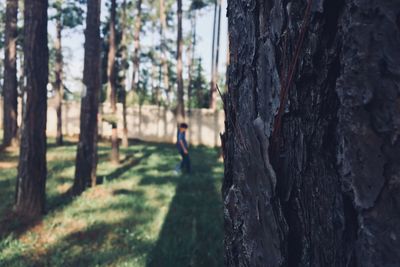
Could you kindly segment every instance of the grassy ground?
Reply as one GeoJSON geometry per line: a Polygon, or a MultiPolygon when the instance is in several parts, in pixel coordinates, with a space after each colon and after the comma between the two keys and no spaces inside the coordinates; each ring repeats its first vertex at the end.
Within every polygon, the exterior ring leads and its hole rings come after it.
{"type": "Polygon", "coordinates": [[[56,147],[50,143],[48,151],[47,214],[39,221],[31,222],[27,228],[17,218],[7,218],[14,199],[16,168],[18,156],[16,151],[0,152],[0,266],[175,266],[223,266],[222,206],[220,198],[221,179],[223,172],[222,164],[217,161],[216,150],[201,147],[192,149],[191,154],[194,170],[192,175],[175,176],[173,170],[179,159],[173,145],[139,143],[121,151],[121,157],[125,160],[119,167],[107,163],[109,152],[108,144],[102,144],[99,149],[100,159],[98,174],[102,184],[89,190],[79,197],[71,198],[64,194],[72,184],[76,143],[68,143],[62,147],[56,147]]]}

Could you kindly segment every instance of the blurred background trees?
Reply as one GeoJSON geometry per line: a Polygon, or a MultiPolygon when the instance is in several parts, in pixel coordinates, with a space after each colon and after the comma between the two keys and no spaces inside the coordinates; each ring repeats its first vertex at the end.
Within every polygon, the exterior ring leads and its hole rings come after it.
{"type": "Polygon", "coordinates": [[[71,192],[78,195],[89,186],[96,184],[97,143],[100,118],[110,123],[114,130],[111,139],[112,150],[111,161],[118,165],[120,159],[118,154],[120,139],[125,147],[129,145],[127,111],[129,107],[148,104],[173,110],[177,121],[183,121],[192,108],[216,108],[217,99],[215,89],[219,76],[217,67],[219,55],[222,1],[202,0],[105,0],[42,0],[28,1],[9,0],[0,3],[0,51],[5,57],[0,62],[0,88],[4,102],[3,148],[21,142],[21,154],[16,203],[19,210],[23,211],[30,201],[36,205],[35,209],[28,208],[33,215],[44,211],[46,167],[46,138],[45,134],[47,99],[51,99],[55,109],[57,120],[56,146],[63,145],[63,105],[64,101],[81,99],[80,134],[76,160],[75,181],[71,192]],[[200,38],[197,29],[203,15],[212,10],[214,19],[208,38],[213,39],[212,53],[206,56],[198,48],[200,38]],[[84,67],[81,74],[77,75],[76,55],[84,56],[84,67]],[[74,44],[70,38],[78,32],[84,37],[84,44],[74,44]],[[34,196],[35,200],[22,197],[34,186],[40,196],[34,196]],[[110,105],[109,114],[99,114],[99,103],[110,105]],[[18,126],[18,96],[22,112],[22,123],[18,126]],[[211,66],[204,66],[203,59],[212,57],[211,66]],[[41,22],[42,29],[31,28],[31,23],[41,22]],[[117,104],[122,104],[122,117],[117,111],[117,104]],[[118,134],[117,123],[122,123],[123,131],[118,134]],[[205,69],[212,69],[210,78],[205,74],[205,69]],[[24,7],[34,8],[29,13],[24,7]],[[43,19],[49,24],[45,28],[43,19]]]}

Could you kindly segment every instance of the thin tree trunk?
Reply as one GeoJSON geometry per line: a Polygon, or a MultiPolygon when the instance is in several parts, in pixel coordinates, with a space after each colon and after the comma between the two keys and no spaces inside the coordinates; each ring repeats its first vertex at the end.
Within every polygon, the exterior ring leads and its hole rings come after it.
{"type": "Polygon", "coordinates": [[[123,121],[123,127],[122,146],[126,148],[129,146],[128,138],[127,117],[126,96],[126,88],[127,60],[128,56],[127,55],[127,34],[126,29],[127,25],[126,18],[126,4],[127,6],[126,0],[124,0],[123,4],[122,5],[122,25],[121,23],[122,31],[122,38],[121,42],[122,56],[122,66],[124,74],[123,73],[122,86],[122,91],[123,121]]]}
{"type": "Polygon", "coordinates": [[[192,71],[193,57],[191,53],[192,53],[192,42],[190,41],[186,52],[187,58],[187,68],[188,74],[187,72],[188,77],[187,88],[187,96],[188,114],[190,117],[191,113],[191,95],[192,77],[192,71]]]}
{"type": "Polygon", "coordinates": [[[112,122],[111,127],[112,125],[112,137],[111,135],[112,143],[111,158],[111,162],[114,164],[118,164],[120,163],[119,158],[119,144],[118,133],[117,124],[116,122],[112,122]]]}
{"type": "Polygon", "coordinates": [[[217,101],[217,89],[216,87],[218,83],[219,77],[218,67],[219,63],[220,40],[221,21],[222,5],[222,0],[218,0],[218,12],[217,23],[217,28],[216,32],[217,32],[215,48],[215,60],[213,63],[214,65],[212,69],[213,72],[212,76],[211,89],[210,109],[214,110],[216,109],[217,101]]]}
{"type": "Polygon", "coordinates": [[[56,35],[57,37],[55,43],[56,58],[55,67],[55,82],[56,102],[57,126],[56,145],[60,146],[63,144],[62,123],[62,112],[63,90],[63,84],[62,80],[63,70],[62,42],[62,23],[61,19],[62,15],[61,2],[58,11],[57,9],[58,16],[57,14],[56,27],[56,35]]]}
{"type": "Polygon", "coordinates": [[[215,87],[213,90],[214,97],[213,98],[213,104],[212,109],[214,110],[216,109],[217,99],[217,90],[216,86],[218,86],[219,78],[219,64],[220,46],[220,42],[221,24],[222,6],[223,0],[219,0],[218,13],[217,33],[216,48],[215,62],[214,73],[215,71],[214,78],[214,83],[215,87]]]}
{"type": "Polygon", "coordinates": [[[137,14],[135,22],[134,43],[133,67],[132,79],[131,88],[132,91],[135,91],[137,86],[136,79],[136,73],[139,77],[140,61],[140,36],[142,21],[141,12],[142,14],[142,0],[137,0],[137,14]]]}
{"type": "Polygon", "coordinates": [[[169,75],[167,57],[167,53],[166,49],[167,47],[165,33],[166,35],[167,27],[166,15],[165,6],[165,0],[160,0],[159,5],[160,3],[160,21],[161,25],[160,30],[160,39],[161,43],[160,47],[161,53],[161,63],[162,67],[163,81],[167,99],[167,104],[169,107],[171,100],[170,101],[170,96],[171,88],[169,82],[169,75]]]}
{"type": "Polygon", "coordinates": [[[86,20],[85,41],[84,50],[85,48],[84,63],[84,77],[85,91],[81,100],[80,131],[79,142],[77,150],[75,176],[73,188],[73,193],[77,195],[81,194],[91,182],[94,186],[96,182],[97,146],[98,115],[99,107],[99,96],[101,85],[101,72],[100,65],[101,59],[100,18],[101,0],[87,0],[87,9],[88,11],[86,20]]]}
{"type": "Polygon", "coordinates": [[[229,90],[225,97],[226,131],[223,137],[225,175],[223,187],[225,226],[225,257],[227,266],[397,266],[400,261],[400,216],[399,209],[400,181],[400,141],[398,130],[400,122],[399,98],[400,78],[400,53],[399,4],[397,0],[377,1],[361,1],[352,0],[326,1],[320,5],[315,1],[290,1],[290,9],[280,1],[256,0],[245,6],[241,0],[230,0],[228,5],[230,45],[229,90]]]}
{"type": "Polygon", "coordinates": [[[126,97],[126,93],[125,89],[122,93],[122,97],[123,117],[123,133],[122,142],[122,146],[126,148],[129,147],[128,133],[127,120],[127,110],[126,97]]]}
{"type": "Polygon", "coordinates": [[[49,53],[47,43],[47,14],[48,2],[45,0],[24,0],[24,52],[26,75],[27,80],[26,89],[26,102],[23,117],[19,164],[18,170],[15,208],[16,212],[22,215],[35,217],[44,213],[45,209],[46,165],[46,126],[48,70],[48,61],[49,53]]]}
{"type": "Polygon", "coordinates": [[[192,10],[190,14],[191,27],[192,29],[192,34],[187,51],[188,63],[188,105],[189,115],[191,115],[192,105],[192,98],[191,100],[192,94],[192,82],[193,60],[195,57],[196,36],[196,10],[192,10]]]}
{"type": "Polygon", "coordinates": [[[177,40],[177,111],[176,109],[178,123],[183,122],[185,118],[184,103],[184,98],[183,77],[183,73],[182,75],[183,70],[182,53],[183,48],[182,29],[182,0],[177,0],[177,15],[178,19],[177,40]]]}
{"type": "Polygon", "coordinates": [[[111,0],[110,16],[109,29],[109,46],[107,66],[107,88],[111,109],[115,116],[117,109],[117,100],[116,89],[115,78],[116,80],[115,71],[116,45],[116,31],[115,27],[116,19],[116,0],[111,0]]]}
{"type": "Polygon", "coordinates": [[[209,108],[213,110],[216,105],[216,102],[215,104],[216,99],[215,84],[215,79],[214,74],[215,76],[215,69],[214,71],[215,65],[215,59],[216,47],[215,49],[216,43],[216,36],[217,20],[218,2],[216,2],[220,0],[214,0],[214,14],[213,25],[212,40],[212,44],[211,65],[211,72],[210,91],[209,108]]]}
{"type": "Polygon", "coordinates": [[[18,125],[17,121],[18,113],[18,100],[17,102],[18,94],[17,89],[18,85],[17,78],[17,67],[16,63],[17,57],[17,39],[18,35],[17,28],[18,0],[7,0],[6,7],[5,43],[4,74],[4,99],[3,106],[4,110],[3,115],[3,146],[17,145],[18,135],[18,125]]]}
{"type": "MultiPolygon", "coordinates": [[[[108,81],[108,90],[110,93],[110,103],[113,116],[113,120],[116,120],[117,116],[117,103],[116,80],[115,68],[116,48],[116,0],[111,0],[111,8],[110,10],[111,14],[110,18],[109,39],[108,65],[107,71],[108,81]]],[[[111,141],[112,145],[111,158],[111,162],[115,164],[119,164],[119,143],[117,127],[117,122],[113,121],[112,124],[112,134],[111,141]]]]}
{"type": "MultiPolygon", "coordinates": [[[[156,61],[157,57],[155,49],[152,51],[151,62],[151,100],[152,104],[158,103],[157,102],[157,84],[156,86],[157,80],[157,70],[156,65],[157,67],[157,63],[156,61]]],[[[152,34],[152,39],[151,43],[153,48],[157,47],[156,46],[155,38],[155,34],[152,34]]],[[[154,20],[151,25],[152,25],[152,33],[158,32],[157,31],[156,27],[156,23],[154,20]]]]}

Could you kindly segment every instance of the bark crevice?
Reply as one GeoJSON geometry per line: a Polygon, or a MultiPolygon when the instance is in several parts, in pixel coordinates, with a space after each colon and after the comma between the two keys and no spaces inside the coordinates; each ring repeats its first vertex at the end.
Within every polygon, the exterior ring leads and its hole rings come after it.
{"type": "Polygon", "coordinates": [[[229,89],[225,98],[226,132],[223,136],[225,171],[223,194],[225,198],[226,235],[225,240],[227,266],[389,266],[399,260],[400,217],[395,215],[400,203],[400,168],[398,132],[400,125],[399,93],[400,89],[399,73],[396,69],[400,62],[399,4],[392,0],[363,3],[353,0],[327,1],[313,1],[308,22],[304,13],[310,6],[308,1],[248,1],[230,0],[228,6],[230,41],[229,89]],[[268,163],[270,159],[277,178],[276,194],[272,191],[268,163]],[[273,121],[281,115],[281,130],[273,121]],[[277,144],[274,149],[274,138],[270,135],[277,130],[277,144]],[[264,152],[270,140],[272,145],[268,153],[264,152]],[[247,149],[241,149],[241,142],[246,143],[247,149]]]}

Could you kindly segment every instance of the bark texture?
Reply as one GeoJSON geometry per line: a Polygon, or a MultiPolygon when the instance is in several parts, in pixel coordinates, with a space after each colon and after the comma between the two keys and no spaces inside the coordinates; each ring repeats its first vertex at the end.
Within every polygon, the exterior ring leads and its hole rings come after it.
{"type": "Polygon", "coordinates": [[[18,0],[6,0],[6,13],[5,36],[5,42],[4,73],[4,97],[3,136],[3,146],[9,146],[16,143],[18,138],[17,135],[18,130],[17,119],[18,110],[17,109],[17,100],[18,94],[17,89],[18,85],[17,78],[17,67],[16,63],[17,57],[17,39],[18,35],[17,26],[18,0]]]}
{"type": "Polygon", "coordinates": [[[48,4],[47,0],[24,0],[24,50],[25,66],[27,83],[25,88],[24,105],[22,123],[20,153],[17,182],[15,210],[22,215],[35,217],[41,215],[45,209],[46,164],[46,127],[48,68],[48,61],[49,53],[47,43],[47,12],[48,4]]]}
{"type": "Polygon", "coordinates": [[[400,49],[400,2],[395,0],[352,0],[326,1],[228,0],[228,9],[230,44],[229,88],[224,100],[226,115],[226,133],[222,136],[225,161],[225,177],[223,186],[225,226],[225,256],[227,266],[397,266],[400,261],[400,141],[399,137],[400,115],[400,49]]]}
{"type": "Polygon", "coordinates": [[[85,39],[84,72],[84,83],[86,88],[81,101],[80,128],[80,134],[78,147],[77,151],[75,176],[73,188],[73,193],[77,195],[81,193],[85,190],[92,179],[92,185],[94,185],[96,176],[97,152],[98,116],[99,95],[101,84],[100,60],[101,50],[100,27],[100,16],[101,0],[87,0],[87,9],[88,11],[86,21],[85,39]]]}

